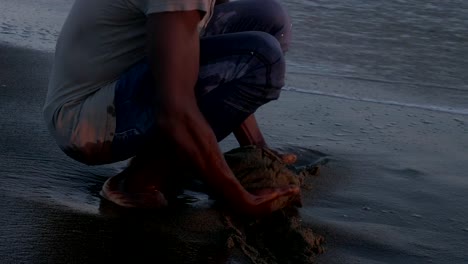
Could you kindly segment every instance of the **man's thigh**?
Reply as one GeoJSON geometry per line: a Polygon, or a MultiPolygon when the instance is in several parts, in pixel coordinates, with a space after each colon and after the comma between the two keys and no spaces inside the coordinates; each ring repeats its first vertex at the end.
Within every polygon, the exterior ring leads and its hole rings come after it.
{"type": "Polygon", "coordinates": [[[261,106],[270,101],[277,99],[284,84],[285,63],[283,53],[277,40],[268,33],[252,31],[219,35],[215,36],[202,38],[201,43],[201,65],[196,90],[199,108],[212,128],[219,142],[226,137],[261,106]]]}
{"type": "Polygon", "coordinates": [[[240,32],[253,31],[265,32],[275,37],[279,42],[283,52],[287,52],[291,39],[291,22],[285,8],[276,0],[240,0],[218,5],[216,5],[211,19],[203,33],[203,37],[240,32]]]}

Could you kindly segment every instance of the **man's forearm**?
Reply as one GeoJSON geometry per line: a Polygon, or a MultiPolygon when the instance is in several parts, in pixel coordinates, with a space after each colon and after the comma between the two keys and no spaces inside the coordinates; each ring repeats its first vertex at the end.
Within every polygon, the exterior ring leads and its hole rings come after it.
{"type": "Polygon", "coordinates": [[[266,147],[266,142],[261,132],[256,120],[255,116],[253,114],[247,118],[238,128],[234,130],[234,134],[240,146],[253,145],[262,147],[266,147]]]}

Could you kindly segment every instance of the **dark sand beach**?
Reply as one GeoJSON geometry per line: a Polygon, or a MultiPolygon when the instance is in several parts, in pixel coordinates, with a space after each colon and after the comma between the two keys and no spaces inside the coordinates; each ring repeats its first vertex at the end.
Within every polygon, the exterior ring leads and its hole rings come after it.
{"type": "MultiPolygon", "coordinates": [[[[322,27],[302,27],[304,34],[297,34],[288,61],[288,84],[280,99],[259,110],[259,122],[271,146],[298,153],[301,164],[325,160],[319,176],[311,180],[310,188],[303,191],[304,205],[298,212],[303,225],[324,238],[325,251],[314,260],[319,263],[468,263],[468,96],[466,68],[468,62],[461,29],[468,21],[461,16],[467,5],[455,0],[438,9],[435,1],[429,1],[421,8],[414,8],[405,1],[381,6],[364,5],[360,8],[320,1],[307,2],[285,1],[297,26],[314,21],[322,27]],[[390,14],[406,14],[408,26],[397,24],[390,14]],[[382,25],[388,22],[385,36],[374,37],[377,30],[371,25],[382,25]],[[368,19],[352,17],[358,11],[368,12],[368,19]],[[337,20],[337,24],[327,23],[341,16],[356,24],[337,20]],[[359,24],[362,36],[350,34],[359,24]],[[440,15],[451,14],[445,23],[440,22],[440,15]],[[390,18],[378,15],[381,7],[390,18]],[[419,10],[414,14],[407,14],[408,10],[419,10]],[[428,27],[436,33],[427,33],[428,27]]],[[[222,209],[217,208],[204,194],[190,193],[198,202],[160,212],[127,212],[101,201],[98,194],[104,181],[121,170],[125,163],[96,167],[82,165],[66,157],[57,147],[44,126],[42,111],[53,54],[49,46],[57,32],[45,33],[39,50],[12,46],[35,47],[35,32],[29,45],[23,42],[27,21],[19,24],[20,18],[1,14],[0,40],[9,44],[0,44],[0,263],[91,263],[129,260],[138,263],[251,263],[251,259],[237,246],[229,247],[222,209]]],[[[60,19],[54,25],[62,23],[64,6],[53,11],[52,19],[60,19]]],[[[220,145],[226,151],[236,146],[232,137],[220,145]]],[[[4,0],[6,9],[16,5],[27,6],[28,1],[15,2],[4,0]]],[[[39,1],[41,7],[48,6],[44,1],[39,1]]]]}
{"type": "MultiPolygon", "coordinates": [[[[465,116],[397,106],[392,106],[284,91],[281,99],[260,111],[259,118],[270,142],[276,146],[297,152],[302,160],[312,161],[325,156],[330,160],[322,169],[311,190],[304,192],[304,207],[300,211],[303,221],[326,239],[326,253],[317,258],[320,263],[408,263],[439,262],[462,263],[468,259],[465,251],[468,232],[466,201],[467,182],[465,178],[467,169],[466,156],[468,129],[465,116]]],[[[180,211],[139,215],[123,213],[112,206],[102,205],[97,193],[105,179],[119,171],[123,164],[101,167],[88,167],[72,161],[57,148],[42,124],[41,111],[52,54],[2,45],[0,59],[7,66],[1,70],[1,157],[0,241],[1,263],[15,263],[22,262],[81,263],[135,257],[143,261],[156,257],[174,263],[227,263],[232,256],[222,242],[222,225],[206,199],[180,211]]],[[[222,145],[226,150],[234,146],[232,138],[222,145]]],[[[243,262],[239,252],[238,261],[243,262]]]]}

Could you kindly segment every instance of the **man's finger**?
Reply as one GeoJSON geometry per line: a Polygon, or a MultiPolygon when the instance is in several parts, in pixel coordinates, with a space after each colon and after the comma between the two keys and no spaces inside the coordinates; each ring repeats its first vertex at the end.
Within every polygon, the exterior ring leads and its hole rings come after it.
{"type": "Polygon", "coordinates": [[[296,186],[292,185],[288,186],[287,186],[275,188],[267,188],[252,190],[250,192],[255,195],[260,196],[264,196],[266,197],[271,195],[274,196],[279,196],[290,195],[287,193],[291,192],[291,194],[296,194],[300,192],[300,188],[296,186]]]}
{"type": "Polygon", "coordinates": [[[282,154],[281,157],[282,161],[287,164],[290,165],[295,164],[297,160],[297,156],[294,154],[282,154]]]}
{"type": "Polygon", "coordinates": [[[300,193],[300,188],[297,186],[285,186],[285,187],[270,189],[264,189],[260,191],[257,195],[262,197],[262,200],[265,202],[274,200],[280,197],[288,196],[292,196],[296,195],[300,193]]]}
{"type": "Polygon", "coordinates": [[[296,195],[300,193],[300,188],[297,186],[290,185],[290,186],[279,188],[277,190],[279,196],[289,196],[296,195]]]}

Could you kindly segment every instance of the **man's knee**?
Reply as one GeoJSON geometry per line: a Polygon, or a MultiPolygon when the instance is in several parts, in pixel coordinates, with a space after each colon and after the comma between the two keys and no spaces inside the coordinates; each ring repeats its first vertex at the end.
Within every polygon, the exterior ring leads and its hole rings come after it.
{"type": "Polygon", "coordinates": [[[261,7],[262,11],[257,15],[263,16],[263,20],[272,23],[275,32],[271,32],[277,39],[280,43],[283,52],[286,52],[288,50],[291,39],[291,34],[292,26],[290,18],[285,8],[276,0],[263,0],[258,2],[261,7]]]}
{"type": "Polygon", "coordinates": [[[267,33],[261,32],[251,32],[250,40],[255,43],[257,50],[253,55],[257,57],[264,65],[265,69],[265,88],[266,90],[264,94],[267,100],[273,100],[278,98],[282,87],[284,86],[285,70],[285,61],[284,54],[279,43],[277,39],[271,35],[267,33]]]}

